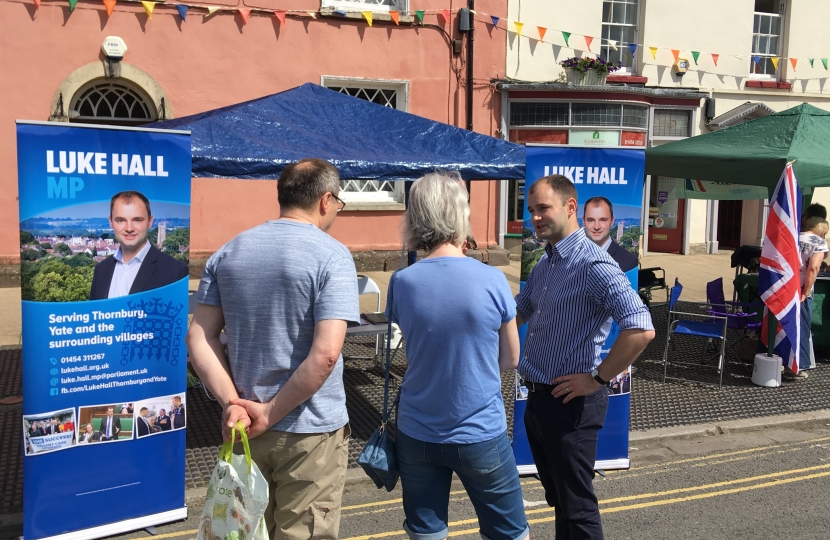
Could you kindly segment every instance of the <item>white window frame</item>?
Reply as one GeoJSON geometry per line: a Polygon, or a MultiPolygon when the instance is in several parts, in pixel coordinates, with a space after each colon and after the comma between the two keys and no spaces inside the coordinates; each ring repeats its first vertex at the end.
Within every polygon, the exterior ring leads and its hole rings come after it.
{"type": "Polygon", "coordinates": [[[650,141],[648,147],[654,146],[651,142],[656,141],[671,141],[682,140],[693,136],[697,133],[695,128],[697,120],[698,108],[683,106],[677,106],[655,105],[650,108],[649,115],[649,137],[650,141]],[[655,112],[658,110],[690,111],[689,128],[689,136],[658,136],[654,134],[655,120],[655,112]]]}
{"type": "MultiPolygon", "coordinates": [[[[404,181],[393,181],[393,191],[351,191],[341,190],[340,195],[341,199],[347,203],[347,210],[356,210],[403,209],[405,193],[404,181]]],[[[322,75],[320,84],[324,87],[341,87],[379,89],[390,89],[396,91],[395,105],[397,110],[408,112],[409,90],[409,81],[403,80],[390,80],[322,75]]]]}
{"type": "Polygon", "coordinates": [[[393,0],[396,6],[392,6],[374,3],[373,0],[354,0],[350,1],[344,0],[321,0],[321,7],[348,11],[368,11],[388,13],[390,10],[409,11],[409,0],[393,0]]]}
{"type": "MultiPolygon", "coordinates": [[[[617,23],[601,21],[601,26],[611,26],[630,27],[634,29],[634,42],[637,44],[640,24],[640,8],[641,0],[635,0],[637,13],[634,18],[635,24],[621,23],[617,23]]],[[[631,66],[624,66],[613,74],[630,75],[637,74],[637,59],[635,54],[631,54],[632,62],[631,66]]],[[[622,51],[622,57],[627,54],[623,48],[628,49],[628,44],[617,43],[618,49],[622,51]]],[[[601,39],[600,52],[601,56],[603,49],[609,49],[610,45],[601,39]]],[[[620,0],[606,0],[614,4],[627,4],[630,2],[624,2],[620,0]]]]}
{"type": "Polygon", "coordinates": [[[750,50],[750,71],[749,78],[753,80],[778,80],[782,70],[782,55],[785,26],[786,0],[774,0],[779,2],[779,13],[757,12],[753,11],[753,25],[752,42],[750,50]],[[757,16],[768,17],[778,19],[778,34],[766,34],[756,33],[754,30],[755,19],[757,16]],[[780,58],[778,67],[773,74],[763,73],[754,73],[754,65],[753,56],[760,56],[765,62],[767,58],[776,57],[780,58]],[[762,35],[768,38],[775,35],[778,40],[778,46],[776,51],[772,53],[755,53],[756,44],[762,35]]]}

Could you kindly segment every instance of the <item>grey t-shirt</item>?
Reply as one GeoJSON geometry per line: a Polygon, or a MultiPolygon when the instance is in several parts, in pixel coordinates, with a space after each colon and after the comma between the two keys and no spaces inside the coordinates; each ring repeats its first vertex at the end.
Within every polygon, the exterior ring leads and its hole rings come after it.
{"type": "MultiPolygon", "coordinates": [[[[351,327],[359,323],[359,305],[356,272],[352,256],[346,247],[313,225],[284,220],[269,222],[239,234],[210,257],[205,267],[197,295],[197,302],[221,307],[225,317],[229,367],[237,390],[241,398],[263,402],[271,400],[307,356],[312,345],[315,322],[322,320],[344,319],[351,327]]],[[[322,433],[336,430],[348,423],[343,382],[343,360],[341,356],[330,376],[317,393],[271,429],[297,433],[322,433]]]]}

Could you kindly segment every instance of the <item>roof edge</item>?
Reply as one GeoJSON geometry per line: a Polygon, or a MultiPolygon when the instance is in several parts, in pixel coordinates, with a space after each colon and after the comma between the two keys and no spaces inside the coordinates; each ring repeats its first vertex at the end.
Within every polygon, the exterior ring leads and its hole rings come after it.
{"type": "Polygon", "coordinates": [[[685,89],[659,88],[606,85],[586,85],[578,86],[567,83],[543,82],[523,82],[498,80],[494,82],[499,91],[524,90],[545,90],[587,92],[600,92],[632,94],[655,97],[703,99],[709,97],[709,93],[685,89]]]}

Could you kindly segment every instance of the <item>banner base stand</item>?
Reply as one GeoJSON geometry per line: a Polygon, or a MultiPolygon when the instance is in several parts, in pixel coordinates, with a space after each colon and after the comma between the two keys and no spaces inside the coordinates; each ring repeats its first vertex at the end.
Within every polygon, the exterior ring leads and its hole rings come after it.
{"type": "Polygon", "coordinates": [[[180,520],[187,519],[187,506],[177,509],[99,526],[42,538],[39,540],[91,540],[126,533],[180,520]]]}
{"type": "MultiPolygon", "coordinates": [[[[621,459],[601,460],[596,462],[594,468],[604,470],[619,470],[624,469],[626,470],[630,468],[630,459],[628,458],[621,459]]],[[[538,474],[537,468],[534,463],[529,465],[517,465],[518,474],[521,476],[529,476],[538,474]]]]}

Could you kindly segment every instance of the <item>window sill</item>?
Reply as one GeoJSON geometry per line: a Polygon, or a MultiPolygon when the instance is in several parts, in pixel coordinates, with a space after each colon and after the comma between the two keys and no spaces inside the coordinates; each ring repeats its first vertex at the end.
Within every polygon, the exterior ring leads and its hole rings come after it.
{"type": "MultiPolygon", "coordinates": [[[[389,7],[368,4],[346,3],[341,4],[332,4],[321,7],[319,14],[323,18],[344,19],[363,22],[365,19],[361,11],[354,11],[358,8],[367,11],[372,11],[373,22],[395,23],[389,13],[389,7]]],[[[399,14],[398,25],[414,25],[416,20],[414,15],[399,14]]]]}
{"type": "Polygon", "coordinates": [[[635,84],[639,84],[643,85],[648,83],[648,77],[639,76],[632,74],[628,74],[622,73],[620,74],[612,75],[608,75],[606,79],[606,83],[614,83],[635,84]]]}
{"type": "Polygon", "coordinates": [[[756,88],[775,89],[779,89],[788,90],[792,88],[792,84],[788,82],[779,82],[772,80],[748,80],[745,84],[745,88],[756,88]]]}
{"type": "Polygon", "coordinates": [[[346,206],[343,212],[354,212],[381,211],[392,211],[403,212],[406,208],[403,203],[393,202],[373,202],[367,201],[363,202],[351,201],[347,201],[346,206]]]}

